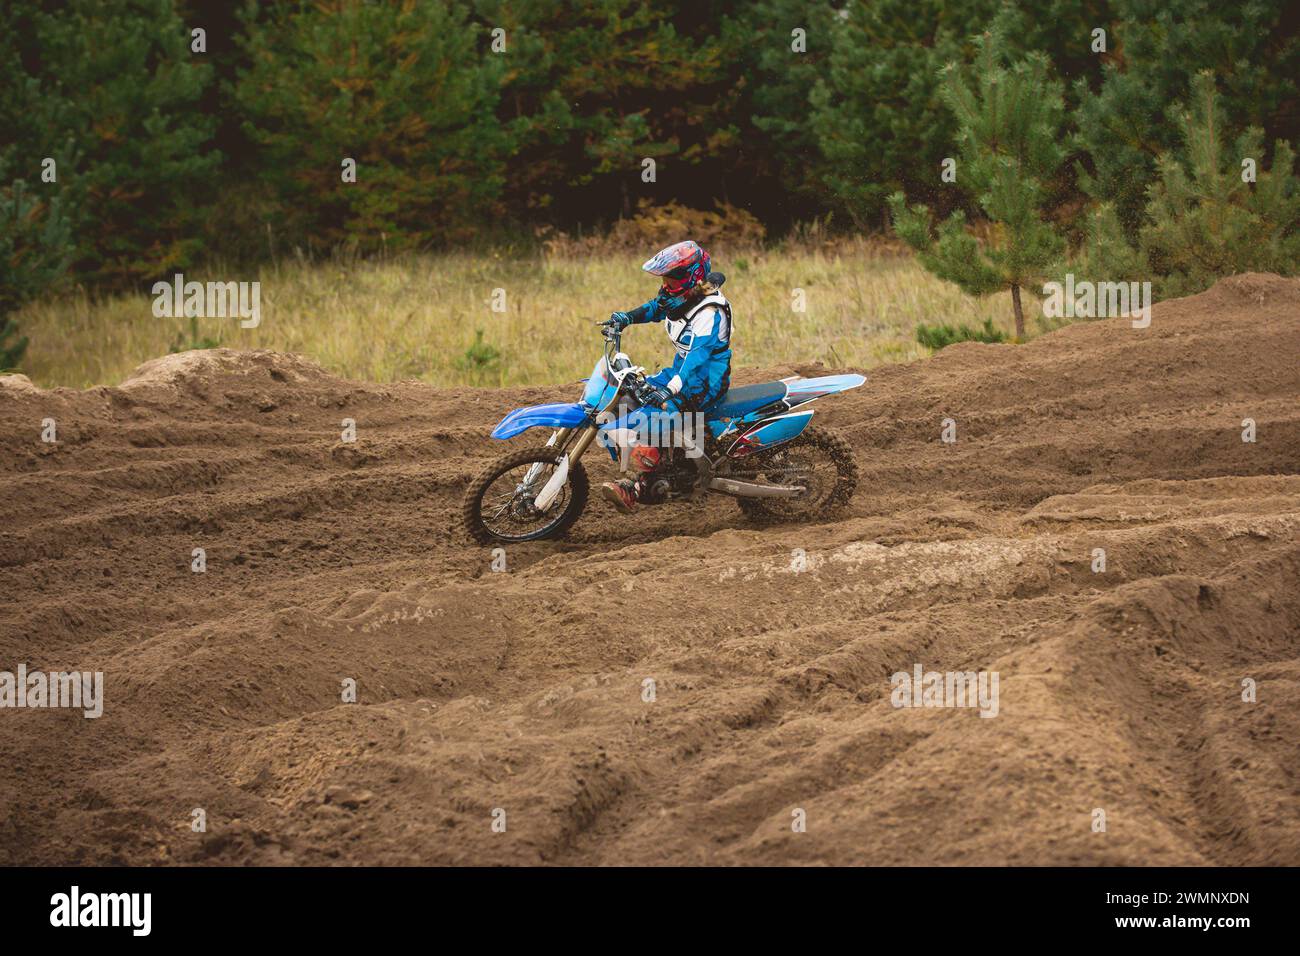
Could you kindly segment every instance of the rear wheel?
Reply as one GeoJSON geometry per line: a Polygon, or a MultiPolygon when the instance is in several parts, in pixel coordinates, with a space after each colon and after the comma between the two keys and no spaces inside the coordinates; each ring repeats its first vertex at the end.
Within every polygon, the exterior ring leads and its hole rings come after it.
{"type": "Polygon", "coordinates": [[[725,477],[762,484],[802,486],[805,490],[798,496],[787,498],[736,498],[739,506],[748,517],[768,521],[798,521],[830,516],[845,506],[856,489],[859,474],[850,444],[837,433],[811,425],[795,439],[774,449],[735,461],[725,477]]]}
{"type": "Polygon", "coordinates": [[[483,544],[540,540],[562,536],[583,512],[590,487],[581,462],[570,462],[565,484],[546,510],[538,509],[534,500],[555,472],[563,456],[553,448],[543,446],[504,455],[489,466],[468,486],[462,508],[462,522],[469,536],[483,544]]]}

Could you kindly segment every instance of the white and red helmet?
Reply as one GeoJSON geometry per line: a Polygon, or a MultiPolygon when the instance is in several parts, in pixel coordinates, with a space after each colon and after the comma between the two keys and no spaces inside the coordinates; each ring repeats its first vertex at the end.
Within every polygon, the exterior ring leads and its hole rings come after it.
{"type": "Polygon", "coordinates": [[[686,240],[665,248],[643,264],[642,269],[650,274],[663,278],[661,293],[671,297],[680,296],[706,278],[710,271],[710,255],[694,241],[686,240]]]}

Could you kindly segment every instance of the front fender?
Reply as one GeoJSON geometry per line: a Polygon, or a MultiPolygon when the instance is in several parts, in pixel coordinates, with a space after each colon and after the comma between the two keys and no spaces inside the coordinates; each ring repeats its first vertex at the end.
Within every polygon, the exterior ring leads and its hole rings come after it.
{"type": "Polygon", "coordinates": [[[586,419],[588,414],[587,407],[579,403],[557,403],[519,408],[506,415],[491,434],[494,439],[509,439],[533,427],[546,427],[567,428],[576,427],[586,419]]]}

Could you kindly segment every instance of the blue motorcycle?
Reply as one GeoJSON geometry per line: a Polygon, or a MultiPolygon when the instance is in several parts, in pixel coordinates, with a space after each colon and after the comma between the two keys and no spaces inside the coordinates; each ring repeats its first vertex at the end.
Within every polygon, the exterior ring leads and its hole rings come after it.
{"type": "Polygon", "coordinates": [[[551,539],[562,536],[582,514],[588,499],[589,483],[581,458],[594,442],[605,448],[614,462],[625,461],[629,443],[659,446],[661,465],[650,474],[645,502],[696,499],[712,491],[734,497],[745,514],[759,520],[790,521],[830,516],[847,502],[857,486],[857,470],[849,443],[834,432],[810,425],[814,411],[806,406],[816,399],[863,385],[865,378],[857,373],[806,379],[797,377],[731,389],[707,408],[680,414],[651,409],[642,399],[649,394],[645,371],[621,351],[621,329],[609,321],[599,325],[606,345],[578,402],[539,405],[512,410],[491,433],[494,439],[510,439],[534,427],[554,429],[546,444],[509,452],[487,467],[469,486],[463,504],[463,522],[469,535],[483,544],[551,539]]]}

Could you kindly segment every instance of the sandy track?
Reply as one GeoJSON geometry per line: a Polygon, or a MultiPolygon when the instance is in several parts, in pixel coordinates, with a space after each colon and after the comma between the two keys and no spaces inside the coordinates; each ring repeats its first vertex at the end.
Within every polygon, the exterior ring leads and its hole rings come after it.
{"type": "MultiPolygon", "coordinates": [[[[0,710],[0,863],[973,863],[1300,864],[1300,281],[1247,274],[1194,298],[1159,304],[1147,331],[1117,320],[1075,325],[1022,347],[958,345],[925,362],[876,370],[861,390],[820,404],[818,420],[842,430],[856,446],[863,482],[844,520],[815,526],[754,527],[725,499],[620,517],[596,500],[565,543],[511,547],[503,574],[454,527],[462,487],[501,447],[484,436],[510,406],[572,397],[572,386],[494,391],[344,382],[293,356],[223,351],[182,354],[147,364],[119,388],[38,391],[17,377],[0,378],[0,669],[103,670],[106,714],[97,721],[55,710],[0,710]],[[891,707],[889,675],[919,663],[929,670],[998,671],[1000,713],[891,707]],[[342,679],[357,680],[360,703],[340,703],[342,679]],[[357,444],[339,442],[342,418],[357,420],[357,444]],[[207,549],[207,573],[189,571],[192,548],[207,549]],[[59,442],[39,442],[43,418],[56,419],[59,442]],[[957,444],[938,441],[945,417],[957,421],[957,444]],[[207,811],[207,833],[190,831],[193,808],[207,811]],[[1241,442],[1242,419],[1257,421],[1258,441],[1241,442]],[[1245,677],[1257,681],[1257,703],[1240,699],[1245,677]],[[507,832],[492,832],[493,808],[506,810],[507,832]],[[1106,573],[1091,570],[1095,548],[1107,550],[1106,573]],[[1092,832],[1094,809],[1106,810],[1106,833],[1092,832]],[[791,831],[794,809],[806,812],[807,832],[791,831]]],[[[799,371],[793,366],[741,374],[743,382],[799,371]]]]}

